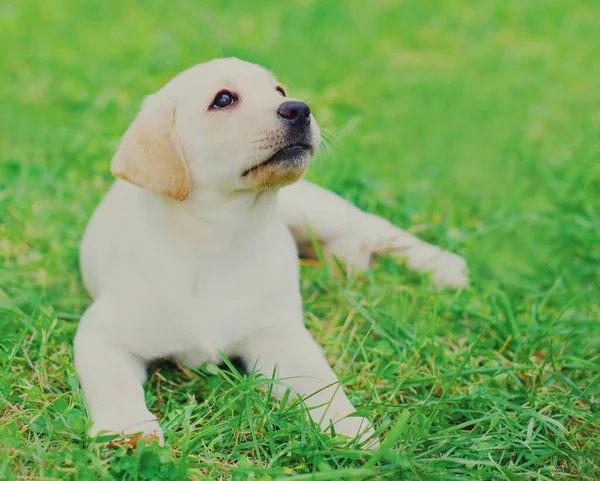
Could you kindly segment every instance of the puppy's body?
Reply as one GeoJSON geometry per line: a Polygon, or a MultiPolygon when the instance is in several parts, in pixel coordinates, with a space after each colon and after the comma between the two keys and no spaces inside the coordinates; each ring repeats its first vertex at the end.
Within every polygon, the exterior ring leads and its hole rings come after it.
{"type": "Polygon", "coordinates": [[[282,219],[277,215],[274,191],[221,200],[213,204],[205,199],[199,204],[192,198],[181,204],[176,201],[170,201],[122,181],[117,181],[96,212],[84,237],[81,260],[85,284],[95,298],[109,298],[117,305],[129,305],[127,322],[118,321],[112,327],[118,340],[128,340],[137,355],[147,359],[173,355],[178,356],[194,351],[207,353],[199,362],[218,361],[219,351],[228,355],[241,354],[235,350],[236,343],[255,330],[267,327],[270,310],[278,310],[278,304],[291,305],[297,309],[300,298],[296,286],[298,274],[294,242],[282,219]]]}
{"type": "Polygon", "coordinates": [[[84,282],[94,301],[81,320],[75,343],[76,366],[94,424],[91,432],[140,433],[164,441],[157,419],[147,410],[142,386],[148,361],[169,356],[194,365],[220,361],[220,353],[242,358],[249,367],[284,381],[275,385],[274,394],[282,395],[287,386],[306,399],[312,418],[326,427],[332,421],[338,433],[367,438],[374,433],[367,419],[347,416],[355,412],[316,343],[304,327],[296,246],[310,255],[310,231],[323,243],[326,253],[358,268],[366,268],[373,254],[390,253],[407,257],[409,266],[421,270],[432,270],[439,283],[460,285],[466,282],[463,259],[421,242],[381,218],[364,213],[333,194],[305,181],[285,187],[301,177],[319,140],[318,129],[305,104],[280,98],[274,78],[261,68],[232,58],[197,66],[174,79],[147,102],[125,136],[113,162],[113,171],[124,180],[117,180],[90,220],[81,248],[81,266],[84,282]],[[223,85],[233,92],[222,93],[223,85]]]}
{"type": "MultiPolygon", "coordinates": [[[[86,384],[86,372],[90,370],[90,378],[98,375],[98,362],[110,364],[111,358],[105,354],[100,357],[86,350],[101,339],[137,359],[140,373],[145,362],[162,357],[171,356],[198,366],[205,362],[218,362],[220,352],[232,357],[241,356],[250,366],[261,357],[261,347],[270,348],[290,337],[287,344],[304,334],[295,245],[288,229],[278,214],[274,192],[252,193],[227,199],[188,199],[182,205],[118,180],[96,212],[83,241],[81,261],[85,284],[96,300],[82,320],[77,345],[85,344],[85,351],[76,353],[81,379],[96,428],[118,432],[153,418],[145,409],[142,396],[136,403],[137,412],[115,416],[124,406],[122,397],[109,395],[140,383],[133,378],[116,385],[123,373],[107,373],[107,383],[96,383],[108,391],[98,394],[98,404],[86,384]],[[111,418],[102,423],[105,413],[111,418]],[[83,342],[88,335],[90,343],[83,342]]],[[[274,366],[267,364],[265,374],[270,375],[274,366]]]]}

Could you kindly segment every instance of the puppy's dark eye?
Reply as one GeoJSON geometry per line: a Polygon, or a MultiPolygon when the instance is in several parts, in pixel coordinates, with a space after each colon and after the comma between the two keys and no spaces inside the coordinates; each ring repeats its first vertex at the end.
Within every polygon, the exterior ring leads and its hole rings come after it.
{"type": "Polygon", "coordinates": [[[282,88],[284,87],[278,86],[277,85],[276,90],[280,93],[281,93],[282,96],[286,97],[286,93],[284,89],[282,88]]]}
{"type": "Polygon", "coordinates": [[[229,106],[234,104],[237,100],[237,96],[233,93],[227,90],[223,90],[216,94],[210,109],[221,109],[229,106]]]}

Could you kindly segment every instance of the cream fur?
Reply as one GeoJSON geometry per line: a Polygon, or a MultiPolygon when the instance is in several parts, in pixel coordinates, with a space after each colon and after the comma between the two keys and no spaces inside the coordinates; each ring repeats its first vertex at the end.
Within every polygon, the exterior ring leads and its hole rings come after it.
{"type": "MultiPolygon", "coordinates": [[[[113,171],[125,180],[117,180],[94,214],[86,230],[81,247],[81,269],[84,282],[94,301],[82,318],[75,341],[75,365],[93,423],[91,435],[104,431],[124,434],[143,433],[146,440],[154,437],[165,442],[157,419],[147,410],[142,386],[148,361],[169,356],[193,365],[219,361],[219,353],[241,356],[268,378],[273,373],[307,402],[313,419],[325,428],[333,421],[337,432],[351,437],[360,436],[371,447],[378,446],[369,420],[351,415],[355,411],[317,344],[304,326],[296,246],[308,251],[311,230],[327,252],[357,269],[367,268],[372,256],[387,253],[407,258],[408,267],[433,273],[433,279],[442,285],[461,286],[466,284],[464,259],[422,242],[383,219],[363,212],[334,194],[305,181],[283,186],[303,176],[308,160],[289,166],[258,167],[251,176],[240,174],[261,163],[286,144],[286,130],[275,112],[283,100],[274,77],[261,67],[234,59],[221,59],[193,67],[173,79],[147,101],[125,136],[113,162],[113,171]],[[225,88],[239,94],[237,106],[219,112],[207,109],[216,93],[225,88]]],[[[311,119],[312,141],[316,150],[320,139],[317,124],[311,119]]]]}

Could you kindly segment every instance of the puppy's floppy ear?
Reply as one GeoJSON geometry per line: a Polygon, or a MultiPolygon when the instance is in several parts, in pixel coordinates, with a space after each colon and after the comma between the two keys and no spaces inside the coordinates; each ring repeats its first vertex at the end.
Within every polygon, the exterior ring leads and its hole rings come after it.
{"type": "Polygon", "coordinates": [[[175,104],[173,100],[155,94],[145,98],[139,113],[122,138],[120,145],[111,162],[111,172],[116,176],[138,186],[181,201],[185,200],[189,194],[191,187],[191,180],[189,170],[179,140],[175,124],[175,104]]]}

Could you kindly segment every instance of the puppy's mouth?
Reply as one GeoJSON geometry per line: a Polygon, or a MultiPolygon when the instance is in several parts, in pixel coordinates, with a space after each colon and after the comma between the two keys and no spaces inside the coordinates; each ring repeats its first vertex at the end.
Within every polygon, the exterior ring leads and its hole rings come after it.
{"type": "Polygon", "coordinates": [[[307,143],[302,142],[298,142],[287,145],[276,152],[266,160],[242,172],[242,177],[244,177],[256,170],[269,165],[285,164],[292,168],[300,166],[306,158],[313,154],[313,147],[307,143]]]}

